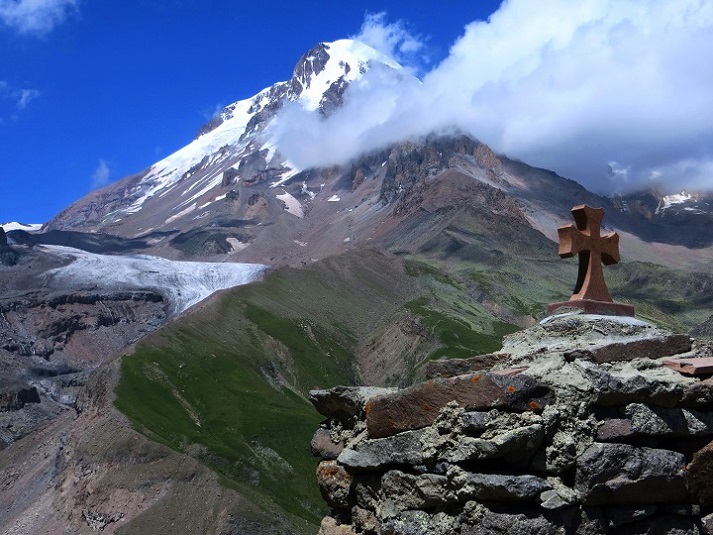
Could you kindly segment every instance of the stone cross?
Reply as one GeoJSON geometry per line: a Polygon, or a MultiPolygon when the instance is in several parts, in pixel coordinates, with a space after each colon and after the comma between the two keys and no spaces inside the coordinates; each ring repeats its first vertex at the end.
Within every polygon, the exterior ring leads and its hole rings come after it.
{"type": "Polygon", "coordinates": [[[609,233],[600,236],[600,229],[604,213],[603,209],[590,207],[586,205],[579,205],[571,209],[576,223],[576,227],[572,224],[558,228],[559,242],[559,256],[564,259],[579,254],[579,269],[577,282],[571,300],[586,299],[609,302],[613,301],[605,283],[602,264],[609,265],[618,263],[620,259],[619,252],[619,237],[617,233],[609,233]]]}

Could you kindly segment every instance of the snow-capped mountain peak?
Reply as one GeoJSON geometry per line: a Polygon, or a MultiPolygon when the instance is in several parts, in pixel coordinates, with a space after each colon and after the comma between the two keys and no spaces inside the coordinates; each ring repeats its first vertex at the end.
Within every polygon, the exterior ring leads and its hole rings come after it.
{"type": "Polygon", "coordinates": [[[302,57],[298,63],[293,74],[293,81],[299,84],[298,100],[306,110],[315,110],[326,102],[325,97],[329,91],[339,91],[341,87],[355,80],[367,71],[371,62],[377,62],[388,66],[394,69],[401,69],[400,65],[392,59],[380,53],[371,47],[359,41],[343,39],[330,43],[320,43],[302,57]]]}
{"type": "Polygon", "coordinates": [[[362,76],[377,64],[397,71],[402,69],[397,62],[359,41],[345,39],[329,43],[319,43],[299,59],[289,80],[276,83],[248,99],[238,101],[228,106],[200,129],[196,138],[186,146],[153,165],[145,172],[129,177],[91,194],[58,215],[49,225],[55,228],[98,226],[124,226],[127,220],[146,208],[148,201],[156,205],[145,223],[127,232],[135,235],[186,219],[205,217],[211,210],[213,204],[226,198],[231,186],[242,180],[276,185],[283,184],[302,170],[280,155],[280,147],[269,135],[269,127],[286,101],[295,102],[307,111],[326,117],[342,105],[344,95],[350,84],[362,76]],[[164,214],[161,220],[153,214],[164,214]]]}

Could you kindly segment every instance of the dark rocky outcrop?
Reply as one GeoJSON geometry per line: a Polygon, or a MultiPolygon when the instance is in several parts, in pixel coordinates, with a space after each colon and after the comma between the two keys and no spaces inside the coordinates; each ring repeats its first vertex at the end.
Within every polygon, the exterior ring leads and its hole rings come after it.
{"type": "Polygon", "coordinates": [[[8,245],[7,237],[4,229],[0,226],[0,265],[8,266],[12,266],[16,264],[18,259],[18,253],[13,248],[8,245]]]}
{"type": "Polygon", "coordinates": [[[663,365],[670,358],[706,356],[708,347],[633,319],[572,315],[555,318],[505,338],[503,350],[494,357],[439,363],[429,370],[439,377],[403,390],[343,387],[311,393],[314,406],[327,418],[311,443],[314,453],[323,459],[317,471],[318,485],[332,512],[322,523],[320,534],[559,534],[704,534],[713,505],[710,483],[713,463],[710,446],[700,449],[713,438],[713,383],[706,377],[686,377],[663,365]],[[465,375],[446,377],[448,370],[465,371],[465,375]]]}

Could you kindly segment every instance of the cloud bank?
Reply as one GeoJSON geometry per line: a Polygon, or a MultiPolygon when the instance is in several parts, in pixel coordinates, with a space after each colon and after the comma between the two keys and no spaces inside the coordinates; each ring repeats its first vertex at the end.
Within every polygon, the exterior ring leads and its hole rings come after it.
{"type": "MultiPolygon", "coordinates": [[[[276,129],[283,152],[292,162],[304,167],[344,162],[360,153],[403,139],[457,128],[469,132],[498,152],[555,171],[603,194],[658,183],[671,190],[686,188],[713,189],[713,66],[713,3],[708,0],[506,0],[488,21],[477,21],[466,26],[462,37],[452,46],[448,57],[417,82],[407,72],[396,74],[386,69],[373,69],[349,88],[345,96],[346,106],[325,120],[307,116],[297,107],[287,106],[278,119],[276,129]]],[[[403,25],[388,25],[383,14],[366,18],[360,36],[394,53],[405,40],[403,25]]],[[[418,50],[419,39],[414,37],[411,46],[418,50]]]]}
{"type": "Polygon", "coordinates": [[[0,0],[0,23],[22,34],[42,35],[48,33],[58,24],[64,21],[68,13],[77,7],[79,0],[0,0]]]}

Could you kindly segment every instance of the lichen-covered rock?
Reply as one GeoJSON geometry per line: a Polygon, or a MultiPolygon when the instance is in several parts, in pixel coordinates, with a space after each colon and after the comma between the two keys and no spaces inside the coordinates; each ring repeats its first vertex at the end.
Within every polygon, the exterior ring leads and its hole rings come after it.
{"type": "Polygon", "coordinates": [[[469,502],[465,507],[461,517],[462,527],[460,531],[461,535],[502,535],[506,534],[513,535],[555,535],[561,532],[556,525],[541,515],[537,510],[517,511],[494,511],[477,502],[469,502]]]}
{"type": "Polygon", "coordinates": [[[353,477],[347,472],[343,466],[332,460],[327,460],[319,463],[317,470],[317,480],[322,497],[330,506],[340,508],[349,508],[349,493],[353,477]]]}
{"type": "Polygon", "coordinates": [[[457,497],[448,476],[433,474],[412,475],[399,470],[390,470],[382,477],[381,490],[385,499],[377,506],[376,515],[382,519],[391,518],[406,510],[412,510],[431,509],[435,507],[457,502],[457,497]]]}
{"type": "Polygon", "coordinates": [[[317,535],[357,535],[357,533],[353,526],[348,524],[339,524],[336,519],[330,516],[327,516],[323,518],[317,535]]]}
{"type": "Polygon", "coordinates": [[[390,519],[383,523],[380,531],[380,535],[451,535],[458,532],[458,523],[456,519],[444,513],[438,513],[431,515],[423,511],[404,511],[395,518],[390,519]]]}

